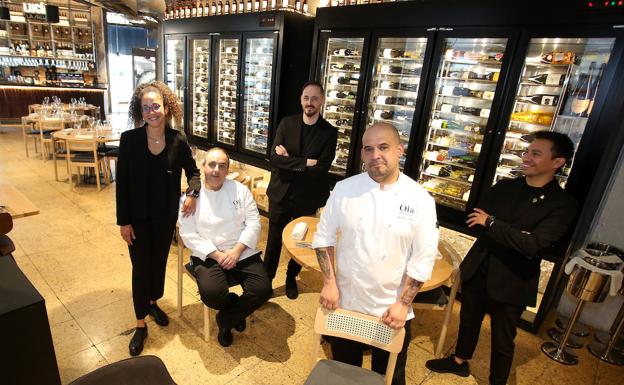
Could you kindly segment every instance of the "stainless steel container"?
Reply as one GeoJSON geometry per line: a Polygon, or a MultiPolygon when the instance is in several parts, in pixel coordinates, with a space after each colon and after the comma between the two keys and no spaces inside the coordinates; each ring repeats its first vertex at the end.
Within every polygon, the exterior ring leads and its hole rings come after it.
{"type": "MultiPolygon", "coordinates": [[[[610,276],[597,271],[593,271],[577,264],[571,273],[567,286],[567,291],[577,298],[590,302],[603,302],[609,292],[610,284],[610,276]]],[[[622,259],[624,255],[622,251],[610,245],[601,243],[589,243],[585,249],[588,255],[583,257],[584,261],[603,270],[619,270],[624,262],[622,259]],[[619,257],[620,262],[613,262],[612,258],[607,262],[604,257],[615,256],[619,257]]]]}

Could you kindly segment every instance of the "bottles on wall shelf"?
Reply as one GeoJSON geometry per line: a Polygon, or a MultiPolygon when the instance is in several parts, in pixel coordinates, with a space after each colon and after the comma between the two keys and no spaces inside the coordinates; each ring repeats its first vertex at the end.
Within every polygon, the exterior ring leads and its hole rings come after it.
{"type": "Polygon", "coordinates": [[[227,15],[278,10],[286,10],[309,15],[308,0],[222,0],[216,1],[212,0],[177,0],[171,5],[167,4],[165,12],[165,20],[212,16],[227,15]]]}
{"type": "Polygon", "coordinates": [[[209,106],[210,65],[210,39],[193,39],[191,45],[192,49],[191,76],[191,104],[192,108],[191,123],[191,129],[192,135],[207,139],[208,134],[209,106]]]}
{"type": "Polygon", "coordinates": [[[215,125],[217,129],[217,141],[229,145],[235,145],[237,110],[238,74],[239,63],[238,54],[240,41],[237,39],[219,39],[219,49],[217,79],[215,79],[217,92],[216,99],[220,102],[214,103],[215,109],[215,125]]]}

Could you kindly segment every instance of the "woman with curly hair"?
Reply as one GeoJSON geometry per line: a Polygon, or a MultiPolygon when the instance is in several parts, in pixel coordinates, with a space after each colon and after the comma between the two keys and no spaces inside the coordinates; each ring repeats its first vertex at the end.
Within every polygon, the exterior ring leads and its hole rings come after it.
{"type": "Polygon", "coordinates": [[[177,220],[181,190],[181,172],[184,168],[189,187],[181,210],[186,216],[195,212],[195,200],[201,188],[200,173],[192,156],[190,148],[183,134],[171,128],[172,121],[180,122],[182,113],[178,100],[171,90],[161,82],[155,81],[139,85],[135,90],[130,103],[129,118],[135,129],[124,132],[121,137],[117,170],[116,213],[121,236],[128,245],[132,268],[132,293],[137,326],[129,345],[130,354],[134,356],[141,353],[147,335],[146,316],[150,315],[159,326],[166,326],[169,322],[166,313],[159,308],[156,301],[163,296],[166,265],[170,245],[177,220]]]}

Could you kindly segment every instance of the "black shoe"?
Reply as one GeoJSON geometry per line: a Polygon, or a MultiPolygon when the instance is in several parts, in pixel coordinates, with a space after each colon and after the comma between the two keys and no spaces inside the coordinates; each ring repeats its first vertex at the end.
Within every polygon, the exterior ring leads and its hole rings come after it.
{"type": "Polygon", "coordinates": [[[151,304],[148,313],[154,320],[158,325],[162,326],[166,326],[169,324],[169,320],[167,314],[154,303],[155,304],[151,304]]]}
{"type": "Polygon", "coordinates": [[[285,288],[286,296],[290,299],[295,299],[297,298],[299,294],[297,285],[295,277],[287,277],[286,282],[286,290],[285,288]]]}
{"type": "Polygon", "coordinates": [[[244,317],[240,322],[235,325],[234,324],[234,329],[238,331],[238,332],[242,332],[246,330],[246,320],[244,317]]]}
{"type": "Polygon", "coordinates": [[[426,362],[426,367],[430,370],[439,373],[451,373],[460,376],[464,377],[468,377],[470,373],[469,365],[467,361],[465,361],[461,364],[457,363],[454,358],[456,356],[452,355],[446,358],[436,359],[430,360],[426,362]]]}
{"type": "Polygon", "coordinates": [[[230,346],[233,341],[233,336],[231,330],[231,328],[227,325],[225,323],[222,319],[222,314],[219,310],[216,315],[216,321],[218,328],[218,341],[221,346],[226,347],[230,346]]]}
{"type": "MultiPolygon", "coordinates": [[[[236,293],[229,292],[227,295],[228,299],[228,308],[232,307],[238,301],[239,297],[236,293]]],[[[238,331],[239,332],[243,332],[246,328],[246,321],[247,320],[243,319],[238,324],[234,325],[234,329],[238,331]]]]}
{"type": "Polygon", "coordinates": [[[147,330],[147,326],[143,327],[137,327],[133,336],[129,344],[129,352],[131,356],[135,356],[139,355],[142,351],[144,346],[144,342],[148,334],[147,330]]]}

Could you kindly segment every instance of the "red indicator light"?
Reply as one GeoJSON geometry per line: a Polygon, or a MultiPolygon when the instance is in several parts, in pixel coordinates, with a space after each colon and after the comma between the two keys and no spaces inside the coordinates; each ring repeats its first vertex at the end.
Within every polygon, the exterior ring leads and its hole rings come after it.
{"type": "Polygon", "coordinates": [[[606,2],[605,0],[604,5],[606,8],[609,4],[609,2],[607,1],[606,2]]]}
{"type": "Polygon", "coordinates": [[[591,2],[589,2],[588,5],[589,7],[593,7],[593,3],[591,2]]]}
{"type": "Polygon", "coordinates": [[[621,6],[624,4],[624,1],[620,1],[622,0],[618,1],[618,4],[616,5],[621,6]]]}

